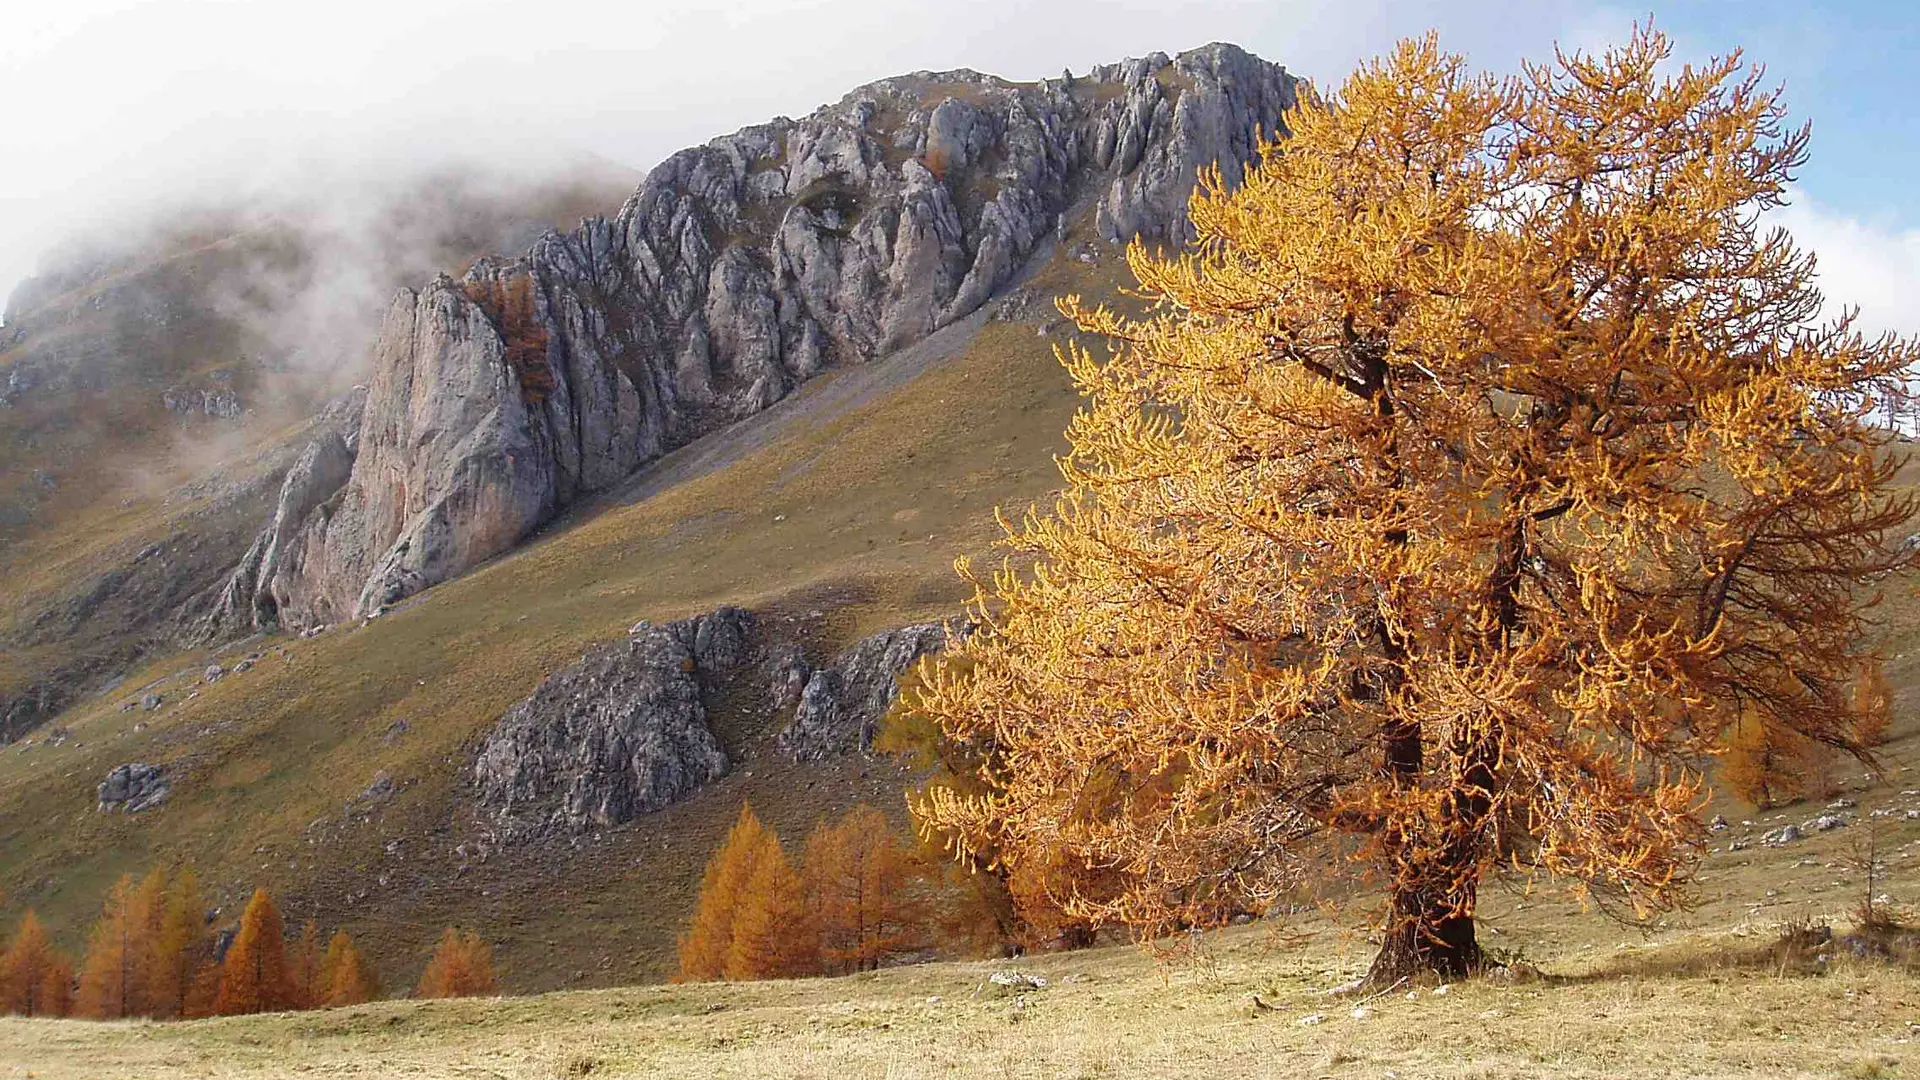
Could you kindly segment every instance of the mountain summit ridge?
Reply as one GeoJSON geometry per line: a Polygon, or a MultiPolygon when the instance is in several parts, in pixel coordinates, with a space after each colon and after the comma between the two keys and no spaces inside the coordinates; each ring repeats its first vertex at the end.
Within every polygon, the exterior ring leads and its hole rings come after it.
{"type": "Polygon", "coordinates": [[[572,233],[547,232],[519,259],[480,259],[459,282],[445,276],[395,296],[379,336],[351,465],[332,492],[315,492],[309,470],[233,574],[202,623],[206,638],[230,637],[278,624],[297,629],[366,616],[508,550],[580,497],[604,490],[674,448],[768,407],[829,367],[883,357],[980,308],[1044,240],[1087,211],[1106,240],[1184,241],[1186,201],[1200,168],[1218,163],[1225,183],[1237,184],[1263,133],[1282,132],[1299,80],[1233,45],[1213,44],[1169,59],[1164,53],[1097,67],[1086,76],[1016,84],[972,72],[920,73],[873,82],[798,121],[779,118],[677,153],[656,167],[613,218],[588,218],[572,233]],[[297,523],[279,519],[287,506],[307,507],[297,523]]]}

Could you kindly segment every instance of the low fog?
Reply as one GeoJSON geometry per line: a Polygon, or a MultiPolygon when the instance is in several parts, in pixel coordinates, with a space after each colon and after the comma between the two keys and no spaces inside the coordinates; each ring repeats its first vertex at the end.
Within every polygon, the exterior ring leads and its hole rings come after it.
{"type": "MultiPolygon", "coordinates": [[[[1638,12],[1561,0],[1527,5],[1388,0],[1331,5],[1232,0],[1033,4],[860,0],[728,4],[486,0],[343,1],[329,5],[173,0],[72,0],[16,7],[0,18],[0,157],[0,294],[64,253],[123,242],[201,214],[304,221],[320,256],[312,274],[279,278],[263,269],[260,288],[283,291],[287,317],[266,329],[292,353],[337,355],[342,320],[379,307],[399,272],[414,273],[441,252],[408,230],[395,206],[460,175],[485,188],[542,185],[586,167],[600,178],[638,175],[673,150],[778,114],[800,115],[866,81],[910,70],[968,67],[1025,80],[1129,56],[1229,39],[1326,85],[1401,36],[1437,26],[1444,45],[1501,72],[1560,43],[1578,49],[1622,38],[1638,12]]],[[[1823,204],[1806,196],[1785,220],[1828,259],[1829,283],[1868,305],[1865,325],[1920,329],[1901,299],[1920,281],[1920,237],[1888,212],[1823,204]]],[[[1803,41],[1757,23],[1714,31],[1744,34],[1760,59],[1811,63],[1803,41]]],[[[1683,51],[1716,52],[1729,43],[1666,20],[1683,51]]]]}

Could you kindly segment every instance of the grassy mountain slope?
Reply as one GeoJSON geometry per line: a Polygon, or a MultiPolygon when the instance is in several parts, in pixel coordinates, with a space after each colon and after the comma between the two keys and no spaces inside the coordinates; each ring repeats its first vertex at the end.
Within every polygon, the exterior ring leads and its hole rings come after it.
{"type": "Polygon", "coordinates": [[[0,334],[0,612],[0,742],[27,731],[68,699],[163,646],[187,597],[221,582],[272,511],[278,476],[303,444],[295,439],[321,402],[362,378],[377,316],[394,289],[499,250],[522,249],[543,230],[617,205],[638,179],[627,171],[596,164],[544,181],[479,175],[439,175],[318,205],[240,208],[185,216],[149,230],[125,230],[50,260],[46,272],[15,290],[0,334]],[[228,394],[245,410],[238,417],[174,411],[165,402],[208,392],[228,394]]]}
{"type": "MultiPolygon", "coordinates": [[[[660,620],[738,602],[784,625],[823,659],[866,632],[956,611],[965,595],[950,566],[956,552],[985,550],[996,533],[992,507],[1042,497],[1058,480],[1050,459],[1077,399],[1038,331],[1058,317],[1037,301],[1030,321],[993,322],[983,313],[921,349],[823,378],[743,429],[690,445],[516,552],[368,623],[304,640],[277,638],[162,660],[59,719],[72,738],[57,746],[43,735],[0,752],[0,875],[10,912],[33,905],[75,946],[112,876],[160,861],[191,860],[231,913],[255,882],[286,898],[287,917],[345,925],[363,940],[393,985],[408,985],[438,928],[453,922],[478,927],[494,940],[508,986],[520,989],[631,981],[663,974],[704,858],[746,797],[793,842],[821,815],[867,799],[898,815],[904,777],[890,763],[855,760],[821,768],[783,764],[766,744],[776,720],[741,702],[716,717],[739,768],[685,803],[567,849],[459,850],[484,833],[467,817],[466,780],[478,737],[546,674],[641,618],[660,620]],[[166,763],[179,777],[164,808],[133,817],[96,813],[92,788],[113,765],[134,760],[166,763]],[[201,670],[259,654],[252,670],[206,685],[201,670]],[[354,800],[384,770],[399,792],[377,806],[354,800]],[[167,698],[158,713],[122,708],[149,690],[167,698]]],[[[1059,254],[1027,286],[1033,296],[1111,289],[1120,260],[1090,267],[1059,254]]]]}

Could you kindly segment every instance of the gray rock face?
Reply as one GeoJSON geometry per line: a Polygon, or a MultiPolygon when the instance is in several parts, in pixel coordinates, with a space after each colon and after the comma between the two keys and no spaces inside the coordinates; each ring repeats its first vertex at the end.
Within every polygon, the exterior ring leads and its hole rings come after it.
{"type": "Polygon", "coordinates": [[[1068,216],[1090,210],[1109,239],[1184,240],[1186,200],[1199,167],[1218,161],[1228,182],[1238,182],[1260,131],[1279,132],[1297,82],[1282,69],[1225,44],[1169,58],[1161,54],[1095,69],[1088,77],[1018,85],[968,71],[915,74],[873,83],[799,121],[781,118],[676,154],[657,167],[613,219],[589,219],[571,234],[548,233],[517,261],[480,260],[459,284],[443,278],[396,299],[381,330],[354,461],[339,495],[310,506],[286,539],[261,546],[251,599],[239,594],[226,607],[273,612],[295,629],[362,616],[507,550],[573,500],[606,487],[686,441],[769,406],[830,365],[864,362],[913,343],[981,306],[1068,216]],[[264,574],[269,548],[286,552],[264,574]]]}
{"type": "Polygon", "coordinates": [[[308,530],[349,479],[354,465],[356,444],[367,397],[365,390],[357,390],[332,403],[313,424],[314,437],[286,473],[272,518],[250,547],[201,621],[197,638],[208,640],[237,636],[276,626],[281,604],[294,597],[294,589],[306,579],[301,570],[308,530]]]}
{"type": "Polygon", "coordinates": [[[775,740],[780,750],[798,761],[816,761],[850,752],[870,750],[879,722],[898,696],[898,678],[923,656],[943,649],[948,631],[941,624],[913,625],[872,635],[840,654],[831,666],[811,673],[804,685],[791,723],[775,740]]]}
{"type": "Polygon", "coordinates": [[[702,688],[744,661],[752,617],[738,608],[723,608],[707,615],[662,625],[638,624],[627,640],[597,647],[568,669],[548,678],[526,699],[503,716],[481,749],[474,768],[479,806],[511,837],[577,832],[622,823],[665,806],[725,774],[729,763],[724,749],[708,727],[702,688]]]}
{"type": "Polygon", "coordinates": [[[136,813],[162,805],[170,792],[170,783],[166,777],[163,767],[145,763],[129,763],[116,766],[97,787],[98,809],[103,812],[121,810],[130,813],[136,813]]]}

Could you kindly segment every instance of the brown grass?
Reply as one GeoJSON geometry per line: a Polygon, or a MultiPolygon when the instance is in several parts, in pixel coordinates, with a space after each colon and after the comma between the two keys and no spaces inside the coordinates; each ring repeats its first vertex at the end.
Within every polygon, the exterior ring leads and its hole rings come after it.
{"type": "MultiPolygon", "coordinates": [[[[1516,1078],[1803,1077],[1906,1075],[1912,1059],[1907,1022],[1920,998],[1920,983],[1891,968],[1848,964],[1823,977],[1645,973],[1517,985],[1486,981],[1371,1000],[1363,1017],[1321,991],[1356,970],[1331,934],[1300,951],[1276,951],[1269,931],[1257,926],[1217,934],[1209,964],[1167,969],[1127,946],[1033,959],[1018,966],[1050,978],[1050,987],[1015,998],[982,985],[994,963],[936,964],[829,980],[643,987],[490,1000],[383,1003],[331,1011],[161,1025],[0,1020],[0,1070],[43,1078],[345,1076],[473,1077],[967,1077],[1018,1078],[1355,1076],[1516,1078]]],[[[1712,949],[1711,939],[1685,939],[1662,949],[1712,949]]]]}

